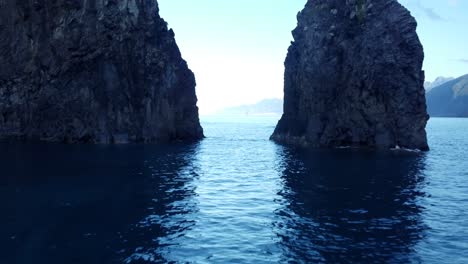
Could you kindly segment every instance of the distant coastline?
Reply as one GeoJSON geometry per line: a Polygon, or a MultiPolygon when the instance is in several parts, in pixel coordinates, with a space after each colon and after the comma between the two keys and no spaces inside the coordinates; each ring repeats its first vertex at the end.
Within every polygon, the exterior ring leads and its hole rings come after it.
{"type": "Polygon", "coordinates": [[[433,88],[429,91],[426,94],[427,107],[429,115],[432,117],[468,117],[468,74],[444,83],[438,86],[433,88]]]}
{"type": "Polygon", "coordinates": [[[218,115],[241,115],[250,116],[281,115],[283,112],[283,100],[278,98],[274,98],[270,99],[265,99],[253,104],[248,104],[237,106],[226,108],[215,113],[218,115]]]}

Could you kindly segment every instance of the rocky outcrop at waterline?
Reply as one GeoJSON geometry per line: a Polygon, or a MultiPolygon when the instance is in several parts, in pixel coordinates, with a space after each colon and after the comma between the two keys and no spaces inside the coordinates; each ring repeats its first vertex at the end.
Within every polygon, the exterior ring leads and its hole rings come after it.
{"type": "Polygon", "coordinates": [[[156,0],[91,0],[56,0],[32,1],[4,0],[0,3],[0,111],[0,137],[75,143],[83,142],[96,143],[157,142],[177,140],[196,140],[204,136],[199,121],[194,76],[181,56],[172,31],[160,16],[156,0]]]}
{"type": "Polygon", "coordinates": [[[271,138],[275,141],[317,147],[330,147],[353,146],[376,148],[387,148],[400,147],[424,150],[428,149],[425,128],[428,118],[426,107],[424,86],[424,72],[421,70],[424,56],[422,46],[416,33],[416,22],[409,12],[395,0],[309,0],[303,11],[298,14],[298,26],[293,32],[294,40],[289,49],[285,64],[285,91],[284,113],[271,138]]]}

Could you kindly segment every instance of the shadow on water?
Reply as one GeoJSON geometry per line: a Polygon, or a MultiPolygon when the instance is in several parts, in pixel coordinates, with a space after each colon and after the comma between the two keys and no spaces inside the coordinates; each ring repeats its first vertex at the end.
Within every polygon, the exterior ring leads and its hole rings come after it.
{"type": "Polygon", "coordinates": [[[2,172],[0,179],[0,210],[2,216],[0,220],[0,263],[116,263],[127,262],[138,263],[146,260],[163,261],[163,255],[154,251],[154,247],[163,252],[165,245],[171,244],[171,238],[182,235],[193,224],[182,216],[197,211],[197,205],[191,197],[195,194],[193,181],[198,177],[197,168],[193,165],[199,145],[185,145],[164,147],[135,145],[123,146],[86,146],[1,144],[0,146],[0,165],[2,172]]]}
{"type": "Polygon", "coordinates": [[[279,245],[283,252],[284,261],[301,260],[308,262],[394,262],[419,261],[415,252],[415,246],[425,235],[427,228],[423,221],[421,214],[424,209],[421,202],[425,195],[422,191],[425,184],[425,178],[423,172],[425,165],[425,154],[397,152],[376,153],[350,150],[321,151],[300,151],[278,145],[277,152],[277,165],[283,187],[279,193],[281,206],[276,212],[276,220],[273,227],[279,238],[279,245]]]}

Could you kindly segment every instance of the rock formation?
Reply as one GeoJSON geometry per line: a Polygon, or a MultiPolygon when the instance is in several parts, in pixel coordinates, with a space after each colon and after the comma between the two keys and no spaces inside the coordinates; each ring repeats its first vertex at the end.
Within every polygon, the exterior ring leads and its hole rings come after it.
{"type": "Polygon", "coordinates": [[[271,138],[278,142],[303,145],[314,147],[334,147],[349,146],[387,149],[395,147],[428,150],[425,128],[428,118],[425,101],[423,62],[423,49],[416,33],[416,22],[409,12],[395,0],[309,0],[303,11],[298,14],[298,26],[293,32],[294,41],[291,45],[285,62],[284,113],[271,138]]]}
{"type": "Polygon", "coordinates": [[[1,0],[0,5],[0,108],[0,137],[74,143],[95,143],[158,142],[177,140],[195,140],[204,137],[199,121],[194,76],[181,56],[172,30],[168,30],[166,21],[159,17],[157,0],[45,0],[35,1],[1,0]]]}

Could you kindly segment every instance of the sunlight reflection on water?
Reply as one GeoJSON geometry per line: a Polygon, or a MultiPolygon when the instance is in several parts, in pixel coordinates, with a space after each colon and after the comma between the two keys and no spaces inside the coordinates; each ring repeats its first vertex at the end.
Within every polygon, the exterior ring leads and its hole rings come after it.
{"type": "Polygon", "coordinates": [[[468,143],[463,133],[468,127],[467,120],[433,119],[428,128],[432,150],[426,153],[356,151],[351,149],[306,151],[277,145],[267,139],[278,119],[270,117],[235,120],[208,118],[203,123],[208,138],[198,144],[167,146],[82,146],[1,144],[0,161],[4,177],[0,178],[0,208],[4,216],[0,223],[1,242],[0,263],[61,263],[65,262],[88,263],[138,263],[183,262],[212,263],[339,262],[436,262],[448,259],[461,263],[468,261],[467,250],[468,224],[459,220],[467,218],[468,197],[467,164],[461,160],[468,143]]]}

